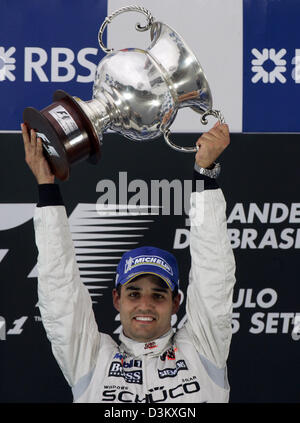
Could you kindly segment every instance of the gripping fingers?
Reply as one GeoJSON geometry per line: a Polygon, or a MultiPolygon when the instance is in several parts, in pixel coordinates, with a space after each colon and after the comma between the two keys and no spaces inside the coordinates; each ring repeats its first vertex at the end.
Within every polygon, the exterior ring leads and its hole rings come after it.
{"type": "Polygon", "coordinates": [[[42,140],[41,138],[37,138],[37,154],[39,157],[43,156],[43,149],[42,140]]]}
{"type": "Polygon", "coordinates": [[[32,148],[34,152],[36,152],[37,146],[37,137],[36,133],[32,128],[30,133],[31,135],[31,148],[32,148]]]}
{"type": "Polygon", "coordinates": [[[21,124],[22,134],[25,150],[25,151],[29,148],[30,144],[30,136],[29,136],[27,128],[25,124],[21,124]]]}
{"type": "Polygon", "coordinates": [[[229,135],[229,128],[227,124],[224,124],[220,125],[218,129],[220,130],[223,135],[229,135]]]}

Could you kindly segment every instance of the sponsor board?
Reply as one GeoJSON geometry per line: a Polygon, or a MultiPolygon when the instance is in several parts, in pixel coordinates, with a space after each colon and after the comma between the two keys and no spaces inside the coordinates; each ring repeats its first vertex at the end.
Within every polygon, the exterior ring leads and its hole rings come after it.
{"type": "MultiPolygon", "coordinates": [[[[287,8],[286,0],[270,1],[267,8],[261,0],[246,1],[238,0],[214,0],[200,4],[198,0],[190,0],[185,8],[186,19],[174,12],[181,6],[180,0],[165,0],[163,5],[149,0],[140,0],[140,5],[149,9],[156,19],[169,25],[179,33],[199,60],[210,85],[215,107],[221,110],[233,132],[298,132],[300,127],[297,111],[300,86],[300,29],[297,21],[300,11],[299,1],[290,0],[287,8]],[[210,29],[214,21],[214,31],[210,29]],[[206,41],[198,43],[199,39],[206,41]]],[[[109,13],[128,4],[122,0],[107,0],[100,2],[88,0],[83,10],[79,1],[74,1],[71,9],[61,2],[45,9],[41,4],[31,0],[25,3],[18,1],[19,14],[15,14],[15,3],[6,2],[2,7],[0,21],[2,32],[0,44],[0,83],[1,87],[0,112],[4,118],[0,123],[0,131],[19,131],[19,120],[25,107],[32,106],[40,110],[50,104],[54,91],[62,88],[71,94],[87,100],[92,98],[92,87],[97,66],[103,57],[103,53],[98,44],[97,35],[101,24],[109,13]],[[42,23],[37,41],[35,26],[30,24],[32,18],[42,23]]],[[[135,47],[147,49],[151,42],[149,32],[141,35],[134,30],[137,18],[134,13],[127,13],[108,26],[104,34],[104,44],[117,49],[135,47]]],[[[172,126],[173,132],[195,132],[199,130],[199,115],[189,110],[180,110],[172,126]]]]}
{"type": "MultiPolygon", "coordinates": [[[[78,203],[68,218],[81,278],[88,290],[94,304],[101,303],[106,291],[113,285],[117,265],[123,253],[141,244],[147,230],[154,225],[163,214],[164,208],[156,196],[151,197],[151,186],[157,184],[160,188],[160,199],[167,209],[166,215],[175,215],[180,208],[182,217],[186,217],[186,228],[174,228],[173,251],[189,248],[189,226],[187,199],[191,192],[191,181],[177,181],[183,189],[179,197],[175,190],[171,191],[174,181],[165,180],[162,185],[159,180],[152,181],[138,180],[128,181],[127,172],[119,172],[119,186],[112,180],[102,180],[96,184],[96,192],[101,194],[96,203],[78,203]],[[134,206],[132,200],[138,194],[144,200],[142,205],[138,200],[134,206]],[[111,200],[124,200],[123,204],[111,203],[111,200]]],[[[242,251],[249,249],[300,249],[300,230],[297,226],[300,222],[300,203],[269,202],[260,204],[252,203],[235,203],[228,211],[228,235],[233,249],[242,251]],[[232,228],[236,224],[239,228],[232,228]]],[[[279,294],[275,289],[266,287],[258,291],[251,288],[236,289],[232,324],[234,334],[241,330],[254,334],[270,334],[279,333],[292,335],[291,339],[296,340],[299,332],[299,312],[287,310],[271,310],[277,304],[279,294]],[[240,315],[252,309],[256,310],[249,318],[251,323],[240,326],[240,315]]],[[[5,231],[20,227],[33,218],[35,204],[16,204],[0,204],[1,230],[5,231]]],[[[42,321],[39,315],[29,315],[13,319],[12,326],[5,333],[6,315],[1,322],[1,340],[6,339],[6,334],[21,334],[25,323],[28,317],[36,322],[42,321]]],[[[181,313],[172,317],[172,327],[179,329],[186,323],[186,315],[181,313]]],[[[0,266],[8,256],[9,249],[4,248],[0,250],[0,266]]],[[[37,265],[28,273],[27,278],[37,278],[37,265]]],[[[159,257],[150,257],[149,260],[160,260],[162,266],[167,267],[167,263],[163,263],[159,257]]],[[[117,335],[121,330],[120,323],[113,333],[117,335]]],[[[114,316],[115,322],[119,322],[120,316],[117,312],[114,316]]],[[[181,290],[181,305],[186,297],[181,290]]],[[[136,264],[127,262],[127,270],[136,264]]],[[[172,357],[168,355],[168,361],[172,357]]]]}
{"type": "MultiPolygon", "coordinates": [[[[3,165],[0,170],[3,183],[0,226],[0,276],[1,280],[0,313],[6,323],[6,340],[1,342],[4,364],[1,375],[5,389],[1,393],[2,401],[13,402],[18,398],[24,402],[72,402],[71,393],[54,359],[36,307],[37,299],[36,260],[32,216],[37,196],[33,179],[25,165],[20,136],[15,134],[0,134],[3,165]],[[15,326],[14,322],[23,317],[28,317],[21,327],[22,333],[16,336],[7,333],[15,326]],[[26,361],[27,367],[15,365],[26,361]],[[18,360],[21,350],[23,361],[18,360]]],[[[229,357],[228,368],[232,402],[297,402],[299,398],[299,387],[298,341],[300,337],[298,265],[298,249],[293,247],[285,249],[272,247],[252,248],[244,242],[234,248],[238,272],[234,295],[234,306],[233,326],[234,332],[229,357]],[[276,371],[277,389],[274,389],[274,367],[276,371]],[[247,379],[247,390],[241,389],[247,379]],[[253,364],[245,367],[245,360],[253,364]],[[258,382],[263,389],[257,390],[258,382]]],[[[91,267],[90,264],[117,264],[122,252],[103,252],[107,249],[130,249],[143,244],[158,245],[174,253],[180,265],[181,287],[184,292],[188,282],[189,260],[188,240],[184,233],[177,241],[181,248],[173,248],[179,230],[189,231],[186,211],[181,215],[163,215],[161,209],[147,209],[147,215],[105,216],[105,225],[101,225],[94,210],[97,199],[105,193],[95,190],[100,180],[114,181],[114,186],[118,189],[119,173],[127,171],[128,188],[131,181],[142,180],[148,185],[148,205],[151,181],[167,179],[170,183],[179,177],[187,180],[192,177],[193,158],[170,151],[162,142],[139,145],[121,140],[111,133],[105,145],[101,162],[95,167],[82,163],[72,173],[71,180],[64,184],[62,190],[70,219],[76,210],[77,217],[72,224],[78,236],[94,235],[93,226],[115,227],[117,231],[106,231],[105,234],[134,234],[143,236],[117,239],[75,239],[77,258],[82,271],[110,271],[109,274],[84,274],[82,278],[101,278],[114,279],[115,267],[91,267]],[[79,210],[79,204],[86,204],[84,217],[79,210]],[[128,226],[140,229],[134,232],[121,229],[128,226]],[[119,242],[111,246],[97,245],[104,242],[119,242]],[[91,203],[93,207],[92,215],[88,207],[91,203]],[[122,223],[115,220],[131,220],[122,223]]],[[[228,229],[238,229],[241,233],[248,229],[256,229],[262,238],[268,229],[274,229],[276,235],[289,228],[297,230],[297,184],[299,144],[297,135],[243,135],[233,135],[230,149],[222,159],[222,171],[219,180],[227,202],[228,229]]],[[[117,342],[121,322],[111,303],[112,281],[85,282],[89,286],[104,286],[108,288],[89,289],[90,294],[102,294],[91,298],[100,331],[112,334],[117,342]]],[[[119,395],[122,400],[135,400],[135,395],[120,394],[121,390],[111,383],[106,389],[110,401],[119,395]]],[[[178,314],[172,318],[173,328],[183,327],[185,318],[185,295],[178,314]]],[[[197,134],[187,134],[175,140],[190,145],[197,134]]],[[[170,353],[161,367],[171,368],[177,357],[170,353]]],[[[167,398],[185,392],[183,386],[167,394],[167,398]]],[[[166,395],[153,392],[153,399],[163,399],[166,395]]],[[[129,201],[136,192],[132,184],[132,192],[127,192],[129,201]]],[[[126,371],[141,370],[135,367],[126,367],[126,371]]],[[[140,395],[137,400],[143,401],[144,396],[140,395]]],[[[162,385],[168,379],[161,379],[162,385]]],[[[127,206],[126,213],[132,212],[127,206]]],[[[122,213],[120,206],[116,211],[122,213]]],[[[181,385],[191,381],[182,381],[181,385]]],[[[130,360],[125,360],[131,366],[130,360]]]]}

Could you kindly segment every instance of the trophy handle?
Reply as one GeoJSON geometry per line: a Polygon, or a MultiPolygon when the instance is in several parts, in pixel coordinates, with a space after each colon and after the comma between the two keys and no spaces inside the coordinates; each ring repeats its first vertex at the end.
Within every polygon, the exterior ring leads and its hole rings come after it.
{"type": "MultiPolygon", "coordinates": [[[[178,146],[171,141],[169,137],[170,133],[170,129],[164,129],[166,130],[161,129],[163,133],[166,143],[172,148],[178,151],[186,153],[194,153],[198,151],[199,150],[199,146],[193,147],[186,147],[178,146]]],[[[223,116],[220,111],[216,110],[207,110],[203,115],[201,119],[201,123],[205,125],[208,123],[208,122],[206,118],[207,116],[212,115],[218,119],[221,124],[225,123],[225,120],[223,116]]]]}
{"type": "Polygon", "coordinates": [[[131,6],[127,6],[119,9],[112,13],[110,16],[106,17],[100,28],[98,35],[99,44],[101,48],[105,53],[109,53],[115,50],[113,49],[109,49],[104,45],[102,37],[105,29],[108,24],[111,23],[112,19],[119,15],[120,14],[130,11],[134,11],[142,13],[146,16],[148,21],[147,25],[143,26],[142,27],[140,23],[137,23],[135,29],[141,32],[147,31],[152,25],[155,18],[151,15],[150,11],[140,6],[133,5],[131,6]]]}

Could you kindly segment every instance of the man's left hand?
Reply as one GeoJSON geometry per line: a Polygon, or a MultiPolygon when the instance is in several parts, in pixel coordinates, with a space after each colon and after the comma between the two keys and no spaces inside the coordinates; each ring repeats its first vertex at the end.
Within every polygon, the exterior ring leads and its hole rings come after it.
{"type": "Polygon", "coordinates": [[[195,158],[197,165],[203,168],[207,168],[213,164],[225,149],[229,145],[230,141],[229,129],[227,124],[222,124],[218,121],[209,132],[203,133],[201,137],[197,140],[196,144],[199,148],[195,156],[195,158]]]}

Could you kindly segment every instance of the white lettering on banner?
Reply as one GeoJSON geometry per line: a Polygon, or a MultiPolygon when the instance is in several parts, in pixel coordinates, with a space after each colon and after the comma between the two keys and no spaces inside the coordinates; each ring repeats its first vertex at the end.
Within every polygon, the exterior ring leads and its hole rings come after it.
{"type": "Polygon", "coordinates": [[[47,76],[42,68],[47,62],[48,58],[47,52],[43,49],[38,47],[26,47],[25,50],[25,58],[24,81],[27,82],[32,82],[32,71],[34,70],[35,74],[41,82],[49,82],[49,81],[47,76]],[[33,60],[33,55],[38,56],[38,60],[33,60]]]}
{"type": "Polygon", "coordinates": [[[250,334],[257,335],[262,333],[269,334],[291,334],[294,341],[300,339],[300,316],[300,312],[274,312],[270,311],[266,312],[266,309],[271,309],[277,302],[278,298],[278,294],[273,288],[265,288],[259,291],[255,294],[253,289],[244,289],[242,288],[235,291],[234,296],[232,319],[232,333],[235,334],[241,329],[248,330],[250,334]],[[243,315],[242,323],[239,322],[242,312],[235,312],[239,308],[243,308],[243,314],[246,314],[246,309],[255,309],[254,313],[250,315],[249,325],[247,328],[247,321],[243,315]],[[264,311],[260,311],[259,308],[264,309],[264,311]]]}
{"type": "Polygon", "coordinates": [[[6,322],[4,317],[0,316],[0,340],[6,340],[6,322]]]}
{"type": "Polygon", "coordinates": [[[68,82],[76,78],[76,82],[86,83],[93,82],[95,76],[97,65],[87,59],[86,55],[92,55],[97,56],[99,50],[95,48],[85,48],[80,50],[77,55],[77,63],[90,72],[86,75],[76,75],[76,70],[75,66],[76,62],[75,57],[75,53],[71,49],[64,47],[55,47],[51,48],[51,74],[47,75],[44,67],[48,62],[48,55],[47,51],[39,47],[25,47],[24,60],[24,82],[32,82],[34,73],[40,82],[68,82]],[[62,70],[64,74],[61,75],[62,70]]]}
{"type": "Polygon", "coordinates": [[[295,81],[295,83],[300,83],[300,49],[296,49],[295,52],[295,56],[292,60],[292,64],[296,65],[292,72],[292,77],[295,81]]]}
{"type": "Polygon", "coordinates": [[[8,252],[10,250],[6,249],[0,249],[0,262],[2,261],[5,256],[8,252]]]}
{"type": "Polygon", "coordinates": [[[0,206],[0,231],[4,231],[12,229],[24,224],[32,219],[36,205],[36,203],[2,203],[0,206]]]}
{"type": "Polygon", "coordinates": [[[75,56],[72,50],[68,48],[51,48],[51,82],[67,82],[73,79],[76,72],[75,68],[72,64],[74,60],[75,56]],[[59,70],[63,69],[66,71],[64,76],[59,75],[59,70]],[[60,60],[60,56],[65,56],[65,60],[60,60]]]}
{"type": "MultiPolygon", "coordinates": [[[[295,230],[294,228],[286,228],[278,234],[275,230],[271,228],[266,230],[266,232],[262,235],[255,229],[233,229],[229,228],[227,232],[231,246],[234,249],[238,248],[243,249],[263,249],[267,247],[274,249],[289,249],[291,248],[300,249],[300,229],[295,230]]],[[[189,247],[190,239],[190,233],[188,229],[182,229],[176,228],[173,244],[173,249],[184,249],[189,247]]]]}
{"type": "MultiPolygon", "coordinates": [[[[290,326],[294,326],[294,320],[298,315],[300,318],[300,313],[292,313],[276,312],[268,313],[258,312],[253,314],[251,318],[251,322],[252,326],[250,327],[249,332],[253,334],[258,334],[262,333],[275,334],[280,333],[285,334],[289,333],[290,326]]],[[[295,333],[293,328],[292,333],[292,339],[297,340],[293,334],[295,333]]]]}
{"type": "Polygon", "coordinates": [[[238,319],[240,318],[240,313],[233,313],[232,316],[232,323],[231,321],[232,329],[232,334],[234,334],[238,332],[240,328],[240,324],[238,319]]]}
{"type": "Polygon", "coordinates": [[[269,308],[276,304],[278,298],[277,293],[274,289],[270,288],[265,288],[258,293],[254,299],[253,296],[253,289],[246,289],[241,288],[238,292],[238,296],[237,300],[233,304],[233,308],[237,308],[242,306],[243,303],[245,308],[254,308],[258,306],[262,308],[269,308]],[[266,296],[270,297],[270,300],[266,299],[266,296]]]}
{"type": "MultiPolygon", "coordinates": [[[[236,203],[229,212],[227,221],[228,225],[228,235],[232,248],[249,249],[262,249],[267,248],[287,250],[291,248],[300,249],[300,228],[295,227],[277,228],[268,228],[264,229],[261,225],[254,228],[249,227],[240,229],[230,227],[231,224],[237,223],[243,225],[249,224],[256,225],[260,223],[265,224],[279,225],[287,222],[290,224],[300,224],[300,203],[292,203],[288,205],[284,203],[275,202],[273,203],[264,203],[261,205],[254,203],[250,203],[246,205],[242,203],[236,203]]],[[[183,249],[189,247],[189,229],[175,229],[173,249],[183,249]]]]}
{"type": "MultiPolygon", "coordinates": [[[[32,82],[33,72],[40,82],[58,82],[63,83],[68,82],[76,78],[76,81],[80,83],[89,83],[94,81],[97,65],[86,58],[89,55],[98,56],[98,48],[86,47],[82,49],[76,54],[72,49],[65,47],[53,47],[47,51],[41,47],[24,47],[24,82],[32,82]],[[76,74],[76,63],[90,72],[86,75],[76,74]],[[44,67],[48,62],[49,56],[51,59],[51,68],[50,75],[47,75],[44,67]]],[[[252,71],[254,74],[252,78],[253,83],[260,81],[273,84],[276,82],[287,83],[286,72],[286,61],[283,57],[287,54],[286,48],[276,52],[275,49],[264,49],[260,51],[255,48],[251,50],[254,57],[252,60],[252,71]],[[264,63],[272,61],[274,65],[274,69],[269,72],[264,67],[264,63]]],[[[0,82],[6,79],[13,82],[17,79],[14,74],[16,59],[12,56],[16,51],[16,47],[10,47],[6,52],[4,47],[0,46],[0,82]]],[[[294,65],[291,75],[296,84],[300,84],[300,49],[297,48],[291,63],[294,65]]]]}
{"type": "Polygon", "coordinates": [[[24,324],[28,318],[28,316],[23,316],[13,322],[14,325],[15,326],[6,332],[6,321],[4,317],[0,315],[0,340],[6,340],[6,334],[9,335],[19,335],[23,332],[23,328],[24,324]]]}
{"type": "Polygon", "coordinates": [[[234,222],[247,223],[254,223],[254,219],[258,222],[265,223],[281,223],[288,219],[288,223],[300,223],[300,203],[291,203],[290,207],[283,203],[264,203],[263,208],[259,207],[256,203],[249,203],[249,209],[247,214],[245,207],[243,203],[236,203],[232,209],[227,221],[229,224],[234,222]]]}
{"type": "Polygon", "coordinates": [[[294,319],[294,327],[292,333],[292,339],[296,341],[299,340],[300,340],[300,314],[298,315],[296,315],[294,319]]]}
{"type": "Polygon", "coordinates": [[[24,328],[22,328],[24,324],[28,318],[27,316],[24,316],[18,319],[13,322],[14,326],[14,327],[7,332],[7,334],[12,335],[18,335],[22,333],[23,329],[24,328]]]}
{"type": "Polygon", "coordinates": [[[245,229],[241,230],[237,229],[228,229],[228,234],[231,245],[233,249],[237,248],[246,249],[262,249],[267,247],[271,247],[273,249],[288,249],[293,247],[296,249],[300,249],[300,229],[295,230],[294,228],[286,228],[278,234],[274,229],[270,228],[261,236],[256,229],[245,229]]]}
{"type": "Polygon", "coordinates": [[[78,75],[76,80],[80,83],[86,83],[93,82],[95,78],[96,68],[97,70],[97,65],[90,61],[85,57],[88,55],[92,55],[97,56],[98,54],[98,49],[94,48],[83,48],[78,52],[77,59],[79,64],[84,68],[88,70],[89,70],[89,74],[85,75],[78,75]]]}
{"type": "Polygon", "coordinates": [[[173,249],[183,249],[188,247],[190,242],[190,231],[187,229],[176,229],[174,241],[173,245],[173,249]]]}

